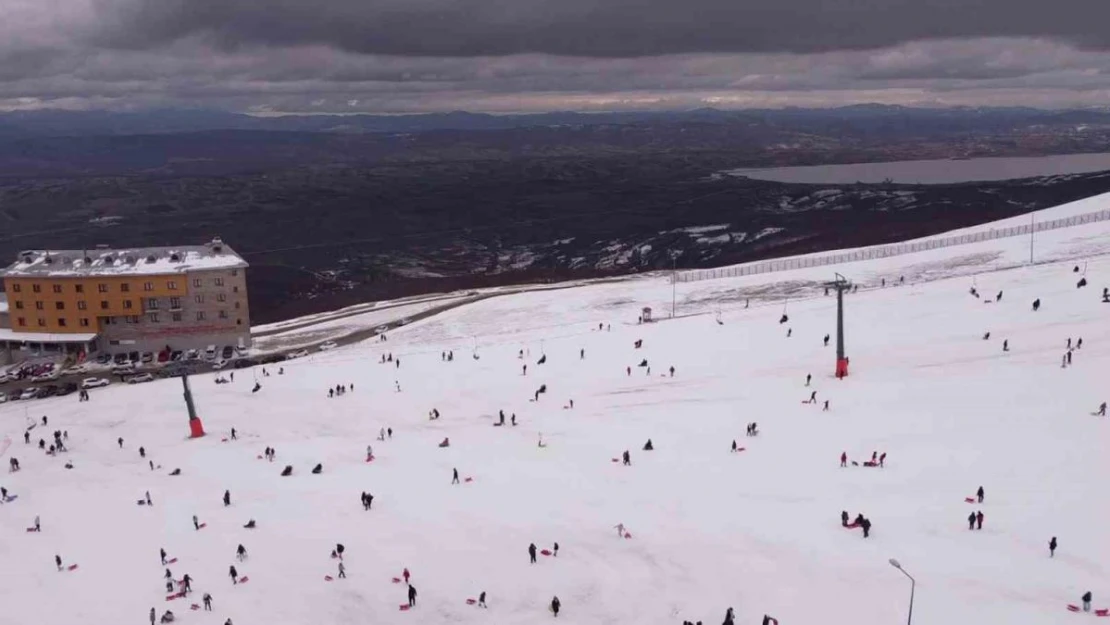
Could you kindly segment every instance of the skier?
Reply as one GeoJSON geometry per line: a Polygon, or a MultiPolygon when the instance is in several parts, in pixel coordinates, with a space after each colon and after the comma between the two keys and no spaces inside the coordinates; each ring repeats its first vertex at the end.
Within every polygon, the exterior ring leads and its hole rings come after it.
{"type": "Polygon", "coordinates": [[[626,466],[630,466],[631,462],[630,461],[630,456],[629,451],[625,450],[622,455],[623,459],[623,465],[626,466]]]}
{"type": "Polygon", "coordinates": [[[1090,612],[1092,597],[1092,593],[1088,590],[1081,598],[1084,612],[1090,612]]]}
{"type": "Polygon", "coordinates": [[[550,608],[556,618],[558,616],[561,605],[561,603],[557,596],[554,596],[550,604],[550,608]]]}
{"type": "Polygon", "coordinates": [[[1054,535],[1049,542],[1050,558],[1054,557],[1054,553],[1057,547],[1057,539],[1054,535]]]}
{"type": "Polygon", "coordinates": [[[242,544],[239,544],[236,551],[236,554],[239,561],[243,561],[247,556],[247,552],[245,548],[242,544]]]}
{"type": "Polygon", "coordinates": [[[229,575],[233,581],[233,585],[237,585],[238,581],[238,574],[236,569],[234,565],[229,566],[229,575]]]}
{"type": "Polygon", "coordinates": [[[984,518],[983,512],[978,511],[976,515],[977,529],[981,531],[984,518]]]}
{"type": "Polygon", "coordinates": [[[985,492],[982,486],[980,486],[977,491],[977,499],[978,503],[983,503],[984,501],[985,496],[985,492]]]}
{"type": "Polygon", "coordinates": [[[487,608],[486,601],[486,592],[482,591],[479,596],[478,602],[478,606],[483,608],[487,608]]]}
{"type": "Polygon", "coordinates": [[[338,562],[338,573],[337,578],[346,578],[345,567],[344,562],[338,562]]]}
{"type": "Polygon", "coordinates": [[[534,543],[531,543],[528,548],[529,555],[531,564],[535,564],[537,561],[536,552],[537,554],[537,549],[534,543]]]}
{"type": "Polygon", "coordinates": [[[225,507],[229,506],[231,502],[231,499],[229,490],[225,490],[225,492],[223,496],[223,503],[225,507]]]}
{"type": "Polygon", "coordinates": [[[204,606],[204,611],[211,611],[212,609],[211,605],[212,599],[211,595],[206,592],[202,598],[204,606]]]}
{"type": "Polygon", "coordinates": [[[458,484],[460,483],[459,476],[457,469],[458,468],[454,468],[453,471],[453,476],[451,484],[458,484]]]}
{"type": "Polygon", "coordinates": [[[974,530],[975,520],[976,522],[976,516],[974,512],[970,513],[968,518],[969,526],[969,530],[974,530]]]}
{"type": "Polygon", "coordinates": [[[840,466],[843,467],[847,467],[847,456],[846,452],[842,452],[840,459],[840,466]]]}
{"type": "Polygon", "coordinates": [[[415,606],[417,594],[415,587],[410,584],[408,586],[408,604],[410,608],[415,606]]]}

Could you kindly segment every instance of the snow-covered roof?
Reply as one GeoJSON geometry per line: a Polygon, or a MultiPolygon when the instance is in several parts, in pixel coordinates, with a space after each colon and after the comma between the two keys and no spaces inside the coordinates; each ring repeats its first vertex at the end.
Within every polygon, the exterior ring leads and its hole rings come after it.
{"type": "Polygon", "coordinates": [[[89,342],[96,338],[97,333],[50,333],[16,332],[8,328],[0,328],[0,341],[14,341],[36,343],[62,343],[89,342]]]}
{"type": "Polygon", "coordinates": [[[12,278],[29,277],[84,277],[92,275],[154,275],[177,274],[195,271],[248,267],[246,261],[218,238],[204,245],[169,247],[152,247],[121,249],[63,250],[30,250],[21,252],[15,262],[1,272],[0,276],[12,278]]]}

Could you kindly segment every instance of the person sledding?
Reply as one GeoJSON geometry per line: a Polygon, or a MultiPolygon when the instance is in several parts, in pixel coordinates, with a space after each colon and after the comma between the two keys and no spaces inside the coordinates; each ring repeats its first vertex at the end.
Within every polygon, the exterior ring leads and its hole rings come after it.
{"type": "Polygon", "coordinates": [[[653,444],[651,440],[649,438],[643,447],[644,452],[645,451],[650,451],[654,450],[653,444]]]}
{"type": "Polygon", "coordinates": [[[439,444],[438,447],[442,448],[446,448],[450,446],[449,438],[445,437],[439,444]]]}
{"type": "Polygon", "coordinates": [[[322,464],[317,463],[319,464],[315,465],[311,472],[313,474],[321,474],[322,472],[322,464]]]}
{"type": "Polygon", "coordinates": [[[175,620],[175,616],[172,611],[168,610],[160,617],[160,623],[173,623],[175,620]]]}
{"type": "Polygon", "coordinates": [[[286,465],[288,466],[285,466],[281,473],[281,476],[288,476],[292,475],[293,471],[293,467],[290,465],[286,465]]]}

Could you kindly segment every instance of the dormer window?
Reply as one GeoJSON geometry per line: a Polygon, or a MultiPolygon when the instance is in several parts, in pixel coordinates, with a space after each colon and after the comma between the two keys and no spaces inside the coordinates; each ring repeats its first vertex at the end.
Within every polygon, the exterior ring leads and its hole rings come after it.
{"type": "Polygon", "coordinates": [[[180,256],[176,253],[170,254],[170,258],[171,262],[179,262],[180,260],[180,256]]]}

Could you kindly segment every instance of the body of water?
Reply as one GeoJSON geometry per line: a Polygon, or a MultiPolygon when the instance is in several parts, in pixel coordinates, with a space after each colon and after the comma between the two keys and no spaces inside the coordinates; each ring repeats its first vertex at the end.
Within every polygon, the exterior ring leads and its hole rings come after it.
{"type": "Polygon", "coordinates": [[[789,183],[826,184],[882,183],[888,180],[902,184],[953,184],[980,181],[994,181],[1071,174],[1079,174],[1110,170],[1110,153],[1075,154],[1028,157],[981,158],[962,160],[924,160],[756,169],[730,170],[729,174],[756,179],[789,183]]]}

